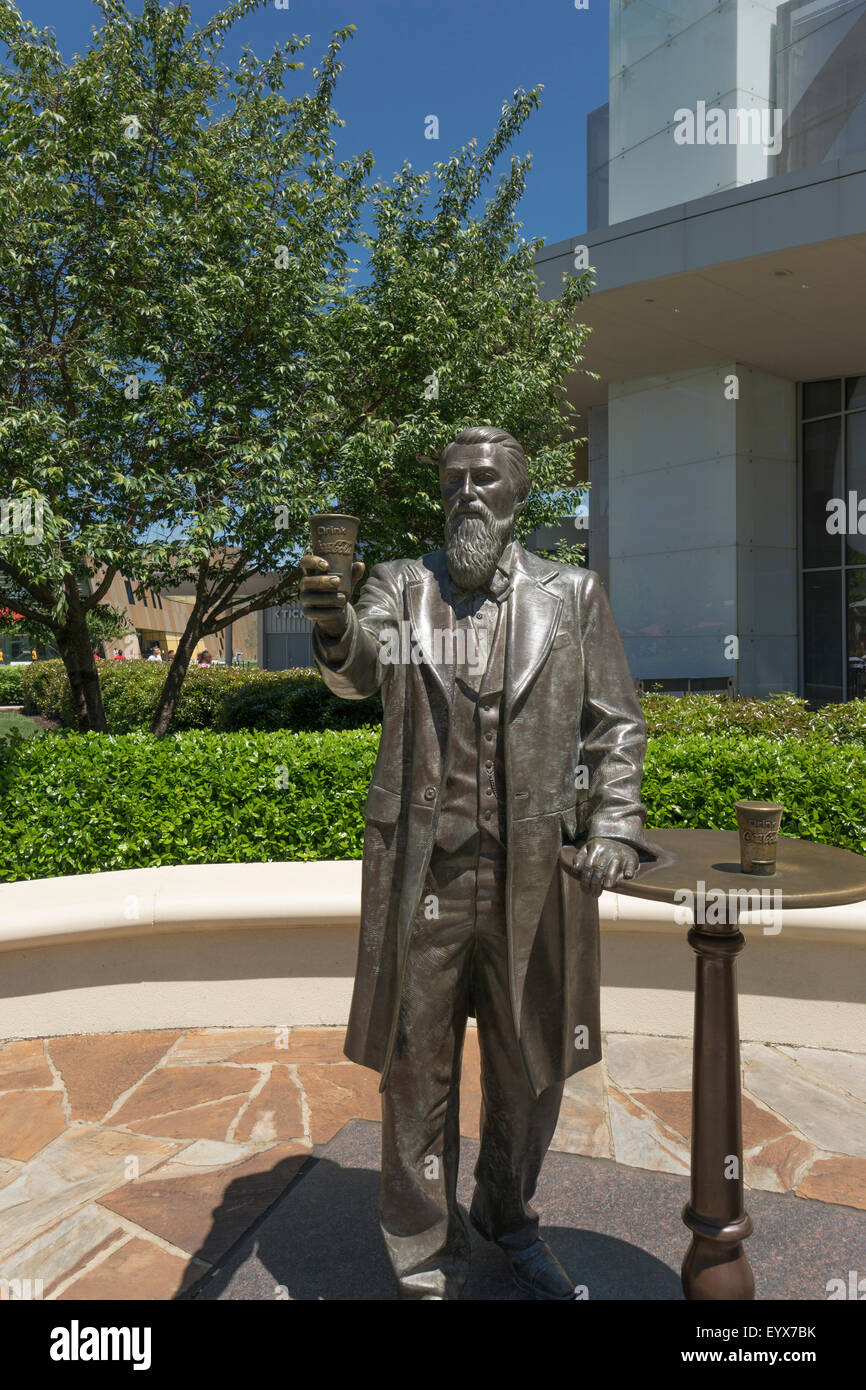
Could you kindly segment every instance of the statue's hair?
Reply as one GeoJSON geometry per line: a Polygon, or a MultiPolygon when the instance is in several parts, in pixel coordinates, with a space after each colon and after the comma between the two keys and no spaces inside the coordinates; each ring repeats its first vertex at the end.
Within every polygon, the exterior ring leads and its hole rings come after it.
{"type": "Polygon", "coordinates": [[[530,490],[530,480],[524,452],[522,446],[511,434],[500,428],[485,425],[470,427],[463,430],[443,449],[439,461],[439,467],[444,466],[449,451],[457,445],[489,444],[502,456],[511,468],[516,483],[518,499],[524,501],[530,490]]]}

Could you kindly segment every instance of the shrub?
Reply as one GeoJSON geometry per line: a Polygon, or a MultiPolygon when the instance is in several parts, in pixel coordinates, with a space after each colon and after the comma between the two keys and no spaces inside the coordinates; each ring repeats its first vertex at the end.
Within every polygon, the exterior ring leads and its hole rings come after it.
{"type": "MultiPolygon", "coordinates": [[[[286,729],[304,730],[352,728],[381,722],[381,703],[377,695],[363,701],[343,701],[332,695],[315,669],[273,672],[231,667],[199,668],[193,664],[185,677],[171,726],[172,733],[195,729],[286,729]]],[[[107,660],[97,666],[109,734],[149,731],[167,671],[167,664],[142,661],[116,662],[107,660]]],[[[23,684],[27,713],[41,713],[71,729],[75,724],[71,695],[62,661],[42,661],[24,669],[23,684]]]]}
{"type": "Polygon", "coordinates": [[[61,723],[72,723],[72,706],[71,693],[63,664],[60,660],[36,661],[21,669],[25,714],[38,714],[61,723]]]}
{"type": "Polygon", "coordinates": [[[24,700],[23,685],[23,674],[27,667],[0,665],[0,705],[15,704],[23,704],[24,700]]]}
{"type": "Polygon", "coordinates": [[[378,730],[356,730],[339,733],[218,733],[193,730],[161,740],[144,733],[115,736],[69,733],[26,741],[14,735],[0,742],[0,878],[4,881],[163,865],[355,858],[361,855],[363,836],[362,807],[377,751],[378,730]]]}
{"type": "Polygon", "coordinates": [[[731,701],[716,693],[677,695],[650,692],[641,699],[642,707],[650,735],[659,737],[669,734],[715,734],[729,731],[778,739],[809,737],[810,732],[810,715],[806,701],[790,693],[774,695],[765,700],[746,697],[731,701]]]}
{"type": "Polygon", "coordinates": [[[671,735],[649,739],[642,791],[650,826],[736,829],[735,801],[745,799],[774,799],[785,807],[780,834],[831,844],[866,855],[866,748],[851,743],[844,747],[812,736],[807,742],[728,733],[720,735],[671,735]]]}
{"type": "Polygon", "coordinates": [[[860,743],[866,745],[866,700],[861,699],[843,703],[825,705],[818,710],[811,716],[811,728],[816,737],[826,739],[836,743],[860,743]]]}
{"type": "MultiPolygon", "coordinates": [[[[175,864],[357,858],[363,846],[362,807],[378,747],[379,730],[370,728],[335,732],[185,732],[160,741],[145,733],[114,736],[68,733],[25,741],[13,732],[0,742],[0,881],[175,864]]],[[[734,801],[773,797],[786,807],[781,833],[866,853],[866,748],[823,742],[726,735],[667,735],[649,741],[643,788],[650,827],[715,827],[735,830],[734,801]]]]}
{"type": "Polygon", "coordinates": [[[378,694],[363,700],[345,700],[333,695],[316,670],[298,670],[288,673],[263,673],[263,679],[246,683],[235,693],[229,693],[224,699],[220,727],[226,730],[254,729],[337,730],[380,724],[382,715],[381,701],[378,694]]]}

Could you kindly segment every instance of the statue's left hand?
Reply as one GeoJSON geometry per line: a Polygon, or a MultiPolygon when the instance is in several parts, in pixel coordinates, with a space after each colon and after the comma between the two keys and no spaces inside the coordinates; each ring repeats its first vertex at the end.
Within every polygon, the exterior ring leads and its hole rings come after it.
{"type": "Polygon", "coordinates": [[[622,841],[594,837],[578,850],[574,857],[571,871],[575,876],[579,875],[582,888],[597,898],[604,889],[613,889],[619,877],[632,878],[639,864],[639,855],[634,848],[622,841]]]}

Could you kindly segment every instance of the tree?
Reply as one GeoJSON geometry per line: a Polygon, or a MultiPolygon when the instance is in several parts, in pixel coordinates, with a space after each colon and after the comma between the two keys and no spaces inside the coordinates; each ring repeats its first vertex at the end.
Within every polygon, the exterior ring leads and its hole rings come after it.
{"type": "MultiPolygon", "coordinates": [[[[275,523],[276,508],[286,502],[301,516],[318,504],[304,468],[333,447],[320,428],[340,365],[330,350],[326,319],[349,280],[346,250],[363,197],[371,157],[335,161],[331,97],[348,28],[335,34],[310,93],[289,99],[282,90],[306,41],[293,37],[262,63],[246,51],[233,71],[218,60],[229,27],[265,0],[238,0],[199,29],[191,29],[189,8],[146,0],[139,16],[118,0],[98,0],[105,20],[87,54],[65,64],[49,32],[38,31],[2,0],[0,34],[10,58],[0,73],[0,395],[0,499],[39,510],[39,528],[8,527],[0,536],[0,597],[53,633],[76,697],[79,728],[106,728],[88,624],[117,572],[158,590],[191,579],[197,586],[188,624],[170,668],[155,728],[165,732],[195,643],[232,620],[232,600],[249,573],[280,570],[287,540],[275,523]]],[[[292,583],[281,577],[233,616],[287,597],[292,583]]]]}
{"type": "Polygon", "coordinates": [[[437,476],[429,457],[466,424],[495,423],[511,430],[526,446],[536,492],[521,518],[521,533],[554,519],[573,474],[574,424],[561,383],[577,366],[585,330],[573,320],[589,278],[568,278],[557,301],[541,300],[532,258],[541,241],[524,242],[515,217],[530,159],[514,159],[488,199],[497,166],[539,101],[539,89],[513,94],[483,150],[472,141],[428,176],[404,167],[391,182],[368,189],[371,155],[336,161],[332,100],[350,27],[335,33],[309,94],[285,96],[306,41],[294,37],[263,62],[246,50],[233,70],[217,61],[229,27],[264,0],[238,0],[200,29],[191,28],[189,8],[146,0],[138,17],[119,0],[98,0],[106,20],[87,55],[65,66],[53,43],[0,0],[0,29],[12,56],[0,93],[8,174],[0,215],[0,269],[10,268],[9,291],[0,288],[0,387],[7,416],[0,430],[0,476],[12,496],[32,495],[46,504],[45,541],[37,553],[23,538],[0,538],[0,597],[49,620],[79,699],[80,727],[105,728],[86,624],[117,571],[158,592],[184,581],[194,586],[194,601],[166,678],[152,729],[165,734],[195,645],[232,621],[294,596],[311,513],[339,506],[363,517],[360,552],[367,561],[429,549],[442,541],[437,476]],[[353,247],[369,260],[369,284],[353,286],[353,247]],[[373,221],[363,230],[359,218],[367,204],[373,221]]]}
{"type": "Polygon", "coordinates": [[[471,424],[493,424],[508,429],[525,445],[534,491],[518,522],[520,535],[554,522],[563,510],[562,491],[574,485],[575,426],[562,383],[578,368],[586,329],[574,317],[589,287],[589,275],[565,278],[559,298],[548,302],[541,299],[533,259],[543,240],[524,241],[515,214],[532,160],[513,158],[491,197],[483,198],[495,168],[540,100],[540,87],[506,100],[492,137],[480,151],[474,139],[445,162],[434,164],[434,181],[405,164],[389,185],[378,184],[374,194],[374,231],[364,238],[372,272],[370,282],[358,290],[344,313],[346,362],[353,364],[339,401],[355,424],[345,436],[333,473],[333,491],[345,510],[362,517],[361,552],[372,559],[417,553],[443,543],[438,474],[432,459],[459,430],[471,424]]]}
{"type": "Polygon", "coordinates": [[[94,644],[101,642],[111,642],[134,633],[136,629],[126,612],[112,604],[102,603],[96,608],[91,610],[88,615],[88,631],[94,644]]]}

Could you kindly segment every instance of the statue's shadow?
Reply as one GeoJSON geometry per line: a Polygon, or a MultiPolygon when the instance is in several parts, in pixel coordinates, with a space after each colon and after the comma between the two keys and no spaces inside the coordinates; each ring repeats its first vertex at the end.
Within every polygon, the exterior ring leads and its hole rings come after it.
{"type": "MultiPolygon", "coordinates": [[[[323,1157],[309,1161],[302,1173],[257,1224],[226,1250],[229,1215],[245,1205],[244,1189],[251,1179],[241,1177],[226,1188],[221,1206],[214,1211],[212,1228],[196,1255],[215,1266],[209,1275],[179,1298],[185,1299],[371,1301],[397,1300],[397,1287],[384,1250],[377,1215],[379,1173],[369,1168],[348,1166],[323,1157]]],[[[678,1276],[669,1266],[631,1242],[581,1228],[543,1223],[542,1232],[577,1286],[584,1286],[589,1300],[670,1300],[683,1298],[678,1276]]],[[[503,1254],[472,1231],[471,1274],[462,1295],[464,1301],[528,1301],[514,1286],[503,1254]]]]}

